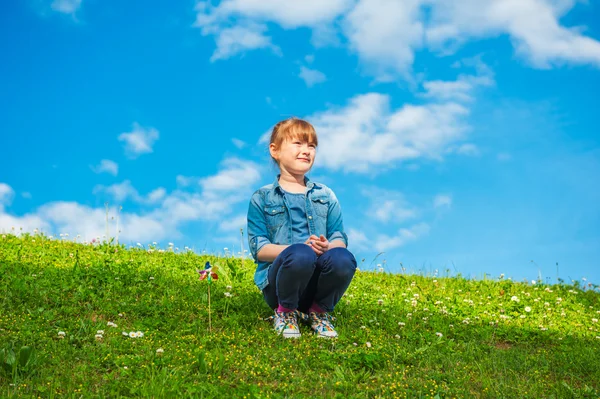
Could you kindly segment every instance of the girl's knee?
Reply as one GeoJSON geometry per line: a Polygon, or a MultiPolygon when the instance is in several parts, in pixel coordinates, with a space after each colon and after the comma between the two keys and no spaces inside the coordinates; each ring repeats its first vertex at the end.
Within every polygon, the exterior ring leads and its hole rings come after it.
{"type": "Polygon", "coordinates": [[[329,257],[328,262],[330,265],[332,273],[333,272],[340,277],[352,277],[356,271],[357,265],[354,255],[349,251],[345,248],[340,247],[336,247],[327,251],[329,257]]]}
{"type": "Polygon", "coordinates": [[[297,269],[308,269],[313,270],[315,263],[317,259],[315,252],[306,244],[293,244],[284,250],[285,252],[286,260],[285,264],[290,268],[297,269]]]}

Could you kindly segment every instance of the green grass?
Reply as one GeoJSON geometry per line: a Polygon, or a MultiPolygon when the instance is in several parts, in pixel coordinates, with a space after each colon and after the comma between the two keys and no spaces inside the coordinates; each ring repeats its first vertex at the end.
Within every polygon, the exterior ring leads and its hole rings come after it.
{"type": "Polygon", "coordinates": [[[528,284],[501,279],[476,281],[457,277],[432,277],[359,271],[335,311],[338,340],[317,339],[305,327],[300,340],[284,340],[273,333],[270,322],[262,320],[271,314],[252,280],[255,265],[248,259],[242,266],[240,258],[205,256],[187,253],[84,244],[50,239],[42,235],[28,236],[0,235],[0,397],[112,397],[182,397],[291,398],[295,397],[410,398],[598,398],[600,389],[600,293],[579,286],[528,284]],[[219,280],[212,285],[212,334],[208,330],[207,287],[196,272],[208,260],[219,266],[219,280]],[[131,339],[122,333],[141,331],[145,336],[131,339]],[[98,330],[105,330],[101,340],[94,338],[98,330]],[[229,284],[232,296],[224,296],[229,284]]]}

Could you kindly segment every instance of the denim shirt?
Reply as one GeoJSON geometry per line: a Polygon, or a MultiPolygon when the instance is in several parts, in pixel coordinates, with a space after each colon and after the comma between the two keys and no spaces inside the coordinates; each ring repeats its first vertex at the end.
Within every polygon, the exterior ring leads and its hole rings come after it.
{"type": "MultiPolygon", "coordinates": [[[[261,291],[268,285],[268,271],[272,262],[258,261],[257,254],[265,244],[294,245],[292,241],[292,220],[285,192],[279,184],[279,174],[274,182],[257,190],[251,197],[247,216],[248,226],[248,236],[250,252],[256,261],[257,267],[254,277],[255,283],[261,291]]],[[[307,187],[306,198],[306,215],[308,223],[309,235],[324,235],[329,241],[342,240],[347,247],[348,239],[343,227],[341,209],[338,201],[332,190],[323,184],[311,182],[306,176],[305,183],[307,187]]]]}

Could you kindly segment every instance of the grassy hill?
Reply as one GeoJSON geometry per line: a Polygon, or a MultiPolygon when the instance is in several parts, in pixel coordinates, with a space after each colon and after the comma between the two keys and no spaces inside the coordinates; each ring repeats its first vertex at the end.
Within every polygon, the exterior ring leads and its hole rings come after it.
{"type": "Polygon", "coordinates": [[[335,311],[338,340],[316,339],[306,327],[300,340],[284,340],[273,333],[270,322],[263,319],[271,314],[252,281],[254,269],[253,261],[230,257],[199,256],[189,251],[181,253],[149,247],[128,249],[104,244],[88,245],[36,236],[0,235],[0,397],[20,397],[179,397],[292,398],[296,397],[409,398],[479,397],[484,398],[596,398],[600,396],[600,294],[586,287],[519,283],[500,278],[478,281],[455,277],[433,277],[360,271],[335,311]],[[212,333],[208,330],[207,283],[199,280],[197,271],[208,260],[219,266],[219,278],[211,287],[212,333]]]}

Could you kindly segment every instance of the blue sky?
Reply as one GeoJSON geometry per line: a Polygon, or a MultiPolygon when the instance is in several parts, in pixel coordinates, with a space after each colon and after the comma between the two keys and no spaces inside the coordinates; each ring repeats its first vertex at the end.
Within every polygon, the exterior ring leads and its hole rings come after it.
{"type": "Polygon", "coordinates": [[[399,271],[401,262],[407,271],[445,274],[446,269],[476,278],[503,273],[516,279],[556,278],[557,261],[560,278],[600,282],[600,138],[597,125],[600,82],[600,5],[572,0],[489,0],[485,2],[426,0],[399,2],[388,0],[346,0],[289,2],[244,0],[157,3],[83,0],[10,0],[0,5],[0,232],[14,228],[90,240],[105,234],[105,203],[109,203],[111,237],[115,235],[117,210],[122,206],[119,218],[120,241],[132,245],[155,242],[213,252],[239,251],[249,197],[256,188],[273,181],[277,169],[270,163],[264,136],[277,121],[292,116],[305,117],[315,125],[321,142],[311,178],[331,186],[340,200],[351,249],[366,266],[383,262],[390,271],[399,271]]]}

